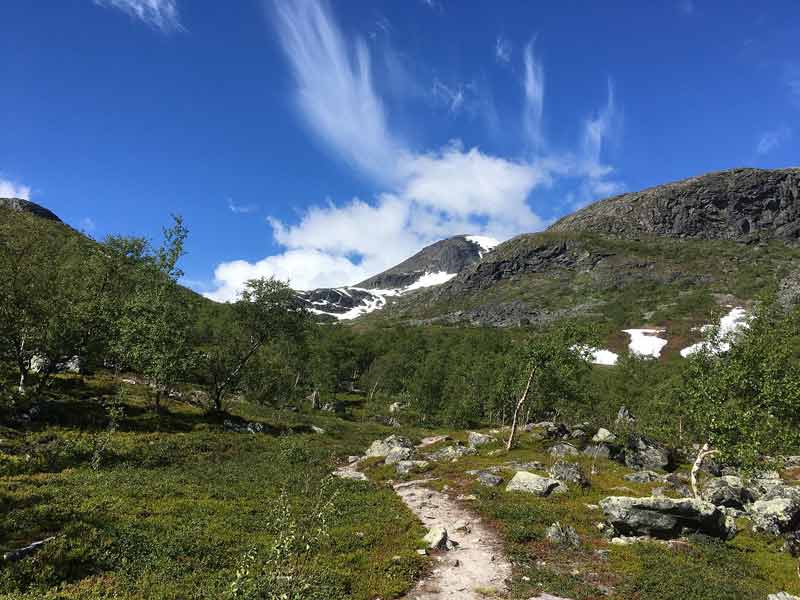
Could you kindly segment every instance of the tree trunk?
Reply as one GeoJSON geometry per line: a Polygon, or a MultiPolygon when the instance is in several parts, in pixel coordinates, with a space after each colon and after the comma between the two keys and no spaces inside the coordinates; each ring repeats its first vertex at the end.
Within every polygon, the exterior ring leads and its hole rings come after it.
{"type": "Polygon", "coordinates": [[[524,392],[517,403],[513,414],[511,430],[506,446],[506,450],[508,451],[512,448],[516,432],[520,412],[523,407],[528,395],[535,372],[536,368],[532,365],[524,392]]]}
{"type": "Polygon", "coordinates": [[[690,475],[690,481],[693,494],[695,499],[700,499],[700,495],[697,483],[697,476],[704,460],[707,457],[719,452],[711,449],[709,443],[705,443],[698,453],[697,457],[692,467],[690,475]]]}

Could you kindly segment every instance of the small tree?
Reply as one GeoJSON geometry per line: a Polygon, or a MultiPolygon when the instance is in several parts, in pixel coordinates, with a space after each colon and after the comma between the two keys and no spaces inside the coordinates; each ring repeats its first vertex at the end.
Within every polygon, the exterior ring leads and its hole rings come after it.
{"type": "Polygon", "coordinates": [[[120,311],[114,343],[114,351],[120,363],[144,375],[151,389],[155,410],[160,410],[161,399],[170,392],[189,370],[194,358],[190,337],[190,327],[193,319],[188,300],[188,293],[177,285],[177,280],[183,275],[177,263],[184,253],[183,247],[188,233],[180,217],[174,216],[173,226],[164,230],[164,243],[152,253],[142,252],[136,264],[135,281],[131,292],[120,311]]]}
{"type": "Polygon", "coordinates": [[[584,391],[584,379],[590,367],[592,335],[590,331],[571,323],[567,323],[540,335],[529,342],[526,360],[527,365],[525,385],[513,411],[511,429],[505,448],[509,451],[513,446],[521,415],[531,395],[537,400],[539,409],[558,408],[558,402],[576,397],[584,391]]]}
{"type": "Polygon", "coordinates": [[[760,304],[746,330],[739,333],[735,340],[721,336],[719,330],[713,330],[701,350],[690,359],[684,385],[684,394],[692,432],[701,445],[692,469],[691,480],[694,495],[698,497],[697,476],[705,457],[718,454],[722,461],[750,470],[763,466],[763,457],[796,448],[800,437],[800,312],[796,309],[788,314],[769,299],[760,304]]]}
{"type": "Polygon", "coordinates": [[[271,277],[250,280],[246,283],[240,299],[232,306],[229,314],[211,328],[210,342],[204,354],[203,365],[210,379],[210,394],[214,409],[221,413],[226,394],[237,387],[246,374],[246,369],[260,350],[275,339],[294,339],[299,343],[307,323],[307,313],[298,306],[293,292],[286,283],[271,277]]]}

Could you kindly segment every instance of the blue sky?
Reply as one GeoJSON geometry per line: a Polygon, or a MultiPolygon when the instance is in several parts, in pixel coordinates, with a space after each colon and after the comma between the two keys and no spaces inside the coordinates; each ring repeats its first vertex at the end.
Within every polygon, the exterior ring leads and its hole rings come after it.
{"type": "Polygon", "coordinates": [[[291,2],[248,0],[229,2],[191,0],[6,0],[0,10],[0,82],[0,195],[28,196],[99,239],[112,232],[157,237],[173,212],[183,215],[190,229],[185,283],[220,300],[233,298],[245,279],[274,274],[300,288],[349,284],[394,264],[428,243],[458,233],[486,234],[500,239],[545,227],[549,221],[595,199],[710,171],[740,166],[796,167],[800,141],[800,23],[797,2],[666,1],[660,2],[465,2],[450,0],[291,2]]]}

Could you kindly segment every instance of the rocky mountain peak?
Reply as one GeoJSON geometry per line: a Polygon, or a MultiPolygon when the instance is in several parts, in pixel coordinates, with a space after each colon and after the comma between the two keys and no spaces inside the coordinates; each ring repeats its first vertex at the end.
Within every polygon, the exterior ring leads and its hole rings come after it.
{"type": "Polygon", "coordinates": [[[678,238],[731,240],[745,242],[775,239],[792,243],[800,241],[800,168],[774,169],[737,168],[698,176],[636,192],[619,195],[600,201],[561,219],[548,229],[554,232],[592,232],[612,235],[616,237],[635,239],[643,235],[654,235],[678,238]]]}
{"type": "Polygon", "coordinates": [[[49,210],[31,201],[18,198],[0,198],[0,209],[7,209],[22,212],[26,212],[42,218],[60,223],[61,219],[49,210]]]}

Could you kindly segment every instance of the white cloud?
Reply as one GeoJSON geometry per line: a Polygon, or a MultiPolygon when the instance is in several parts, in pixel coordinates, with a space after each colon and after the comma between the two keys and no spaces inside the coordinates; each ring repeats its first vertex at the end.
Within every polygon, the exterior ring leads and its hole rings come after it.
{"type": "Polygon", "coordinates": [[[512,45],[510,41],[502,36],[498,36],[496,40],[495,51],[495,57],[498,62],[503,63],[510,63],[512,52],[512,45]]]}
{"type": "Polygon", "coordinates": [[[94,0],[98,6],[115,8],[127,14],[131,17],[140,20],[148,25],[165,33],[185,30],[180,22],[180,18],[176,0],[94,0]]]}
{"type": "MultiPolygon", "coordinates": [[[[294,225],[270,218],[274,239],[284,252],[256,262],[236,261],[220,264],[215,271],[215,290],[206,295],[216,300],[233,300],[247,279],[259,276],[276,276],[301,289],[353,284],[402,261],[428,243],[457,234],[477,234],[503,240],[521,232],[539,230],[547,223],[530,208],[529,199],[534,190],[552,185],[558,177],[576,177],[583,198],[616,189],[620,185],[606,178],[614,169],[601,163],[602,150],[614,127],[615,116],[613,90],[610,84],[607,105],[586,121],[579,151],[542,154],[545,143],[542,127],[544,77],[542,65],[534,58],[532,42],[525,50],[525,107],[524,112],[525,134],[538,152],[527,160],[498,157],[455,140],[439,149],[419,153],[408,146],[390,129],[381,100],[371,80],[369,51],[359,38],[349,45],[330,15],[327,4],[300,0],[276,5],[276,20],[280,39],[296,78],[298,108],[312,131],[337,155],[387,187],[387,191],[370,200],[355,199],[343,204],[330,203],[309,208],[294,225]]],[[[455,88],[438,81],[434,89],[453,111],[465,110],[467,85],[455,88]]]]}
{"type": "Polygon", "coordinates": [[[312,131],[317,134],[342,157],[364,171],[386,183],[392,183],[395,159],[402,147],[390,136],[382,103],[374,91],[371,77],[369,52],[362,38],[356,38],[354,47],[350,48],[324,5],[310,0],[276,3],[278,32],[285,52],[293,69],[297,86],[296,98],[299,109],[312,131]]]}
{"type": "Polygon", "coordinates": [[[762,133],[759,138],[756,147],[756,153],[759,155],[764,155],[776,149],[791,138],[792,132],[788,127],[782,126],[780,128],[762,133]]]}
{"type": "Polygon", "coordinates": [[[534,39],[525,46],[524,55],[525,76],[524,83],[525,94],[524,125],[530,142],[535,150],[542,146],[544,139],[542,124],[543,118],[544,84],[544,72],[541,64],[533,54],[534,39]]]}
{"type": "Polygon", "coordinates": [[[30,200],[31,192],[31,188],[27,186],[8,180],[0,178],[0,198],[18,198],[28,200],[30,200]]]}
{"type": "Polygon", "coordinates": [[[443,103],[450,113],[457,113],[462,107],[465,100],[465,90],[463,84],[452,88],[448,86],[437,78],[434,81],[431,93],[434,99],[443,103]]]}
{"type": "Polygon", "coordinates": [[[252,213],[258,210],[258,206],[254,204],[249,204],[239,205],[235,203],[232,198],[228,198],[227,203],[228,209],[232,212],[236,214],[245,214],[252,213]]]}

